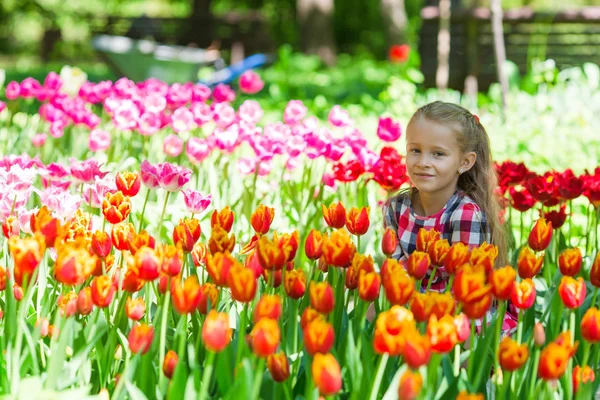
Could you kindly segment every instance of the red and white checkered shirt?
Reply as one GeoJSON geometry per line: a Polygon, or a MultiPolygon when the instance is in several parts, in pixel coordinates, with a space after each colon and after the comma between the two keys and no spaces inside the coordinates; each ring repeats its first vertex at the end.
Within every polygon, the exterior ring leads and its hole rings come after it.
{"type": "MultiPolygon", "coordinates": [[[[405,192],[389,200],[384,207],[384,226],[397,232],[398,244],[391,257],[400,260],[405,260],[415,250],[418,231],[422,228],[429,229],[434,229],[440,233],[442,239],[447,239],[449,243],[463,242],[471,248],[481,245],[484,241],[490,244],[491,238],[485,215],[479,206],[467,195],[461,191],[456,191],[443,208],[435,214],[430,216],[419,216],[414,212],[409,192],[405,192]]],[[[442,267],[437,269],[430,287],[430,291],[445,292],[450,277],[442,267]]],[[[518,310],[510,303],[501,329],[506,333],[516,330],[518,310]]],[[[426,289],[432,270],[430,270],[422,281],[422,292],[426,289]]],[[[491,322],[491,312],[487,318],[488,323],[491,322]]],[[[477,321],[477,325],[480,325],[481,321],[477,321]]]]}

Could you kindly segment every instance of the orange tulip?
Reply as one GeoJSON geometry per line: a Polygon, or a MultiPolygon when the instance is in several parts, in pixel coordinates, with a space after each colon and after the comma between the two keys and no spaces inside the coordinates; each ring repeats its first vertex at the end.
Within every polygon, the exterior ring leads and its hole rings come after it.
{"type": "Polygon", "coordinates": [[[577,247],[573,248],[567,249],[560,254],[558,260],[561,273],[566,276],[576,276],[579,272],[581,268],[582,262],[582,255],[581,250],[577,247]]]}
{"type": "Polygon", "coordinates": [[[167,244],[157,246],[156,252],[155,252],[160,261],[160,272],[169,276],[174,276],[179,275],[183,266],[184,253],[181,247],[167,244]]]}
{"type": "Polygon", "coordinates": [[[418,322],[423,322],[427,321],[429,317],[428,304],[428,297],[425,293],[415,292],[414,293],[410,300],[410,310],[414,316],[415,320],[418,322]]]}
{"type": "Polygon", "coordinates": [[[209,309],[216,309],[218,304],[219,292],[217,286],[211,283],[204,283],[201,287],[200,294],[200,298],[198,306],[198,310],[201,314],[205,315],[209,309]]]}
{"type": "Polygon", "coordinates": [[[195,244],[191,254],[192,254],[192,258],[195,266],[198,267],[202,266],[206,264],[206,257],[208,253],[208,249],[207,246],[202,243],[197,243],[195,244]]]}
{"type": "Polygon", "coordinates": [[[426,254],[429,250],[429,247],[436,241],[440,239],[441,235],[438,231],[432,229],[420,228],[417,234],[416,247],[416,251],[425,252],[426,254]]]}
{"type": "Polygon", "coordinates": [[[225,349],[231,340],[232,331],[229,326],[229,318],[227,313],[220,313],[213,309],[207,314],[202,330],[202,339],[206,348],[210,351],[219,352],[225,349]]]}
{"type": "Polygon", "coordinates": [[[136,354],[141,352],[143,354],[147,353],[151,346],[154,336],[154,328],[148,325],[144,324],[139,324],[133,326],[129,333],[128,338],[129,346],[132,353],[136,354]]]}
{"type": "MultiPolygon", "coordinates": [[[[479,298],[469,302],[463,304],[463,311],[469,319],[479,319],[483,317],[490,308],[492,304],[492,298],[491,291],[489,291],[479,298]]],[[[487,286],[488,290],[491,287],[487,286]]]]}
{"type": "Polygon", "coordinates": [[[279,248],[284,249],[288,254],[287,258],[287,262],[292,262],[296,255],[299,243],[299,235],[298,231],[294,231],[291,233],[286,233],[279,235],[275,231],[273,237],[273,242],[276,243],[279,248]]]}
{"type": "Polygon", "coordinates": [[[21,287],[24,285],[24,281],[30,281],[35,270],[38,266],[43,256],[46,247],[44,237],[39,234],[34,234],[33,236],[22,238],[18,236],[12,236],[8,242],[11,255],[14,261],[14,278],[16,283],[21,287]]]}
{"type": "Polygon", "coordinates": [[[538,376],[545,380],[557,380],[563,375],[566,370],[570,356],[570,353],[568,349],[554,342],[549,344],[541,351],[538,370],[538,376]]]}
{"type": "Polygon", "coordinates": [[[558,291],[564,304],[567,308],[572,309],[580,307],[585,299],[586,291],[586,287],[583,278],[579,277],[575,279],[569,276],[563,276],[559,285],[558,291]]]}
{"type": "Polygon", "coordinates": [[[540,271],[542,267],[544,258],[544,254],[538,257],[527,247],[523,247],[519,254],[517,261],[519,276],[524,279],[531,278],[535,277],[540,271]]]}
{"type": "Polygon", "coordinates": [[[20,233],[20,227],[19,220],[13,215],[9,215],[11,216],[6,217],[2,223],[2,230],[4,235],[8,240],[12,236],[18,236],[20,233]]]}
{"type": "Polygon", "coordinates": [[[212,230],[211,235],[208,242],[208,246],[210,253],[214,255],[217,253],[232,252],[235,246],[236,239],[234,234],[228,235],[228,232],[219,225],[216,225],[212,230]]]}
{"type": "Polygon", "coordinates": [[[339,229],[328,235],[324,235],[322,246],[323,255],[327,264],[339,267],[346,267],[351,263],[355,253],[356,253],[356,248],[350,237],[346,231],[339,229]]]}
{"type": "Polygon", "coordinates": [[[376,353],[380,354],[387,353],[391,356],[401,355],[405,349],[405,345],[408,337],[415,337],[416,327],[413,315],[410,311],[403,307],[399,306],[393,306],[390,310],[381,312],[377,317],[373,339],[373,347],[376,353]]]}
{"type": "Polygon", "coordinates": [[[268,207],[262,204],[260,204],[256,210],[252,214],[250,218],[251,227],[252,226],[256,233],[264,235],[268,232],[272,222],[274,218],[275,212],[274,208],[268,207]]]}
{"type": "Polygon", "coordinates": [[[428,253],[431,260],[432,265],[442,266],[445,258],[450,248],[450,245],[447,239],[441,239],[434,242],[429,246],[428,253]]]}
{"type": "Polygon", "coordinates": [[[413,369],[417,369],[423,365],[427,365],[431,357],[431,345],[428,337],[417,332],[414,332],[414,334],[410,336],[410,340],[406,340],[402,354],[406,363],[413,369]]]}
{"type": "Polygon", "coordinates": [[[371,302],[377,299],[379,295],[381,284],[381,279],[380,275],[376,272],[361,272],[359,276],[359,280],[358,292],[361,299],[367,302],[371,302]]]}
{"type": "Polygon", "coordinates": [[[50,210],[45,206],[42,206],[37,212],[31,215],[30,220],[30,226],[31,232],[42,234],[45,240],[46,247],[50,248],[54,247],[56,239],[61,229],[61,225],[58,219],[54,218],[51,214],[50,210]]]}
{"type": "Polygon", "coordinates": [[[120,190],[115,193],[107,192],[102,203],[102,212],[107,221],[112,224],[116,224],[124,221],[128,217],[131,210],[131,202],[128,197],[124,196],[120,190]]]}
{"type": "Polygon", "coordinates": [[[219,286],[226,286],[227,282],[227,278],[231,267],[238,264],[238,261],[229,254],[229,251],[224,253],[216,253],[213,255],[207,255],[206,269],[214,283],[219,286]]]}
{"type": "Polygon", "coordinates": [[[303,311],[300,322],[300,326],[303,331],[307,325],[311,322],[317,319],[321,319],[324,320],[324,316],[320,313],[314,309],[309,306],[303,311]]]}
{"type": "Polygon", "coordinates": [[[314,229],[311,229],[306,239],[305,244],[305,253],[308,258],[312,260],[316,260],[320,258],[322,254],[322,249],[323,235],[321,232],[314,229]]]}
{"type": "Polygon", "coordinates": [[[595,259],[590,270],[590,281],[592,285],[599,289],[600,285],[600,251],[598,251],[596,255],[595,259]]]}
{"type": "Polygon", "coordinates": [[[138,272],[138,276],[140,280],[147,281],[153,281],[159,277],[161,269],[161,261],[157,254],[155,250],[149,247],[141,247],[136,253],[134,257],[134,264],[138,272]]]}
{"type": "Polygon", "coordinates": [[[72,245],[68,245],[60,247],[54,267],[54,276],[57,281],[66,285],[81,285],[92,273],[96,267],[97,257],[89,253],[87,249],[75,247],[72,245]]]}
{"type": "Polygon", "coordinates": [[[141,320],[146,311],[145,303],[143,298],[139,297],[133,299],[130,297],[128,297],[126,302],[125,309],[127,317],[132,320],[137,321],[141,320]]]}
{"type": "Polygon", "coordinates": [[[96,306],[101,308],[105,308],[109,306],[114,296],[115,292],[115,287],[112,282],[110,277],[103,275],[93,279],[91,283],[91,289],[92,301],[96,306]]]}
{"type": "Polygon", "coordinates": [[[329,208],[322,204],[322,212],[326,223],[331,227],[335,229],[339,229],[343,228],[346,222],[346,211],[342,203],[340,202],[330,204],[329,208]]]}
{"type": "Polygon", "coordinates": [[[322,318],[318,318],[307,324],[303,329],[304,344],[307,352],[311,355],[318,353],[327,353],[333,345],[335,334],[333,326],[322,318]]]}
{"type": "Polygon", "coordinates": [[[120,223],[113,226],[111,230],[111,239],[113,244],[116,249],[122,251],[129,250],[130,237],[132,237],[135,233],[135,229],[132,223],[120,223]]]}
{"type": "Polygon", "coordinates": [[[95,231],[92,236],[91,247],[91,251],[99,257],[104,258],[109,255],[112,249],[112,241],[110,236],[107,232],[101,231],[95,231]]]}
{"type": "Polygon", "coordinates": [[[278,320],[282,313],[282,301],[280,296],[276,295],[263,295],[259,300],[255,307],[253,311],[253,320],[256,324],[256,322],[263,318],[269,318],[274,320],[278,320]]]}
{"type": "Polygon", "coordinates": [[[77,300],[77,309],[79,314],[84,316],[90,314],[93,308],[92,292],[90,287],[85,287],[79,292],[77,300]]]}
{"type": "Polygon", "coordinates": [[[427,319],[432,315],[436,315],[440,319],[444,316],[453,314],[455,310],[456,306],[456,301],[450,293],[445,293],[429,292],[426,296],[426,303],[427,319]]]}
{"type": "Polygon", "coordinates": [[[171,282],[170,291],[173,303],[173,308],[181,315],[193,313],[196,308],[198,308],[201,298],[201,287],[198,282],[198,279],[196,275],[192,275],[187,277],[183,283],[183,287],[181,284],[181,278],[178,277],[172,278],[171,282]]]}
{"type": "Polygon", "coordinates": [[[169,379],[171,379],[178,363],[178,357],[177,353],[172,350],[169,350],[165,356],[162,367],[163,372],[165,376],[169,379]]]}
{"type": "Polygon", "coordinates": [[[514,283],[516,279],[516,271],[510,266],[507,266],[494,270],[489,274],[489,283],[490,283],[492,292],[497,299],[502,301],[510,299],[514,290],[514,283]]]}
{"type": "Polygon", "coordinates": [[[453,291],[456,299],[461,302],[466,303],[475,301],[490,292],[491,288],[487,285],[487,281],[485,272],[483,269],[469,265],[466,265],[457,271],[453,284],[453,291]]]}
{"type": "Polygon", "coordinates": [[[141,187],[141,178],[137,171],[129,172],[131,171],[126,171],[122,173],[117,172],[115,180],[116,186],[119,191],[123,192],[124,195],[128,197],[134,197],[138,194],[141,187]]]}
{"type": "Polygon", "coordinates": [[[342,385],[342,378],[339,364],[332,354],[316,353],[312,363],[312,371],[313,381],[322,396],[330,396],[340,392],[342,385]]]}
{"type": "Polygon", "coordinates": [[[524,365],[528,358],[529,354],[529,349],[526,344],[519,344],[510,337],[506,337],[499,343],[498,353],[499,363],[503,370],[514,371],[524,365]]]}
{"type": "Polygon", "coordinates": [[[469,261],[470,255],[469,249],[467,245],[461,242],[456,242],[450,247],[443,261],[443,265],[445,269],[448,274],[453,274],[460,267],[469,261]]]}
{"type": "Polygon", "coordinates": [[[398,244],[398,240],[396,232],[394,230],[387,228],[383,235],[381,245],[383,254],[387,256],[387,257],[391,257],[396,249],[398,244]]]}
{"type": "Polygon", "coordinates": [[[278,352],[280,353],[270,354],[267,358],[267,367],[272,377],[275,382],[284,382],[288,378],[290,374],[290,370],[289,359],[283,351],[278,352]]]}
{"type": "Polygon", "coordinates": [[[269,318],[263,318],[255,324],[250,334],[250,342],[254,353],[263,358],[275,353],[280,341],[280,329],[277,321],[269,318]]]}
{"type": "Polygon", "coordinates": [[[129,237],[126,248],[130,251],[132,255],[135,255],[140,248],[144,247],[148,247],[153,249],[156,247],[154,238],[146,231],[143,229],[136,233],[133,229],[128,232],[129,237]]]}
{"type": "Polygon", "coordinates": [[[536,291],[534,283],[531,279],[527,278],[519,282],[515,282],[515,288],[511,297],[511,301],[515,304],[515,306],[521,309],[528,309],[534,304],[536,296],[536,291]]]}
{"type": "Polygon", "coordinates": [[[529,235],[528,241],[529,247],[535,251],[542,251],[546,249],[549,245],[553,233],[552,228],[552,224],[549,220],[548,222],[543,218],[539,218],[534,225],[534,226],[529,235]]]}
{"type": "Polygon", "coordinates": [[[491,244],[487,244],[485,241],[483,244],[473,249],[470,254],[469,261],[470,264],[475,267],[479,267],[484,269],[486,273],[491,272],[494,267],[494,264],[498,254],[498,248],[491,244]]]}
{"type": "Polygon", "coordinates": [[[370,224],[369,215],[370,207],[363,207],[359,209],[355,208],[350,209],[346,215],[346,227],[350,233],[357,236],[361,236],[365,234],[368,230],[370,224]]]}
{"type": "Polygon", "coordinates": [[[415,371],[407,370],[402,376],[399,383],[398,392],[398,400],[415,400],[418,396],[421,390],[423,383],[422,377],[420,373],[415,371]]]}
{"type": "Polygon", "coordinates": [[[471,331],[470,322],[468,318],[464,313],[460,313],[454,317],[454,323],[457,329],[458,343],[464,343],[469,336],[471,331]]]}
{"type": "Polygon", "coordinates": [[[420,280],[424,278],[431,264],[429,255],[425,252],[419,251],[417,250],[409,255],[406,265],[407,273],[417,280],[420,280]]]}
{"type": "Polygon", "coordinates": [[[211,228],[214,230],[216,226],[219,226],[228,233],[230,232],[234,221],[235,215],[229,206],[226,207],[219,211],[215,210],[211,216],[211,228]]]}
{"type": "Polygon", "coordinates": [[[13,295],[16,301],[19,302],[23,299],[24,295],[24,292],[22,287],[15,282],[13,285],[13,295]]]}
{"type": "Polygon", "coordinates": [[[294,299],[298,299],[304,296],[306,289],[306,277],[304,271],[301,269],[296,269],[291,271],[286,271],[284,278],[284,288],[286,293],[290,298],[294,299]]]}
{"type": "Polygon", "coordinates": [[[387,279],[382,279],[386,297],[392,305],[403,305],[407,303],[413,294],[415,285],[414,279],[407,274],[402,268],[389,274],[387,279]]]}
{"type": "Polygon", "coordinates": [[[568,350],[569,357],[573,357],[576,353],[579,343],[578,341],[573,342],[571,332],[567,330],[562,332],[554,339],[554,343],[555,343],[563,347],[568,350]]]}
{"type": "Polygon", "coordinates": [[[62,316],[66,318],[74,315],[77,310],[77,303],[78,295],[74,291],[70,291],[65,294],[62,294],[58,297],[57,304],[62,316]]]}
{"type": "Polygon", "coordinates": [[[251,269],[246,268],[239,264],[233,266],[230,270],[227,279],[227,283],[231,291],[232,298],[237,301],[244,303],[247,303],[253,300],[255,296],[257,288],[257,282],[251,269]]]}
{"type": "Polygon", "coordinates": [[[592,343],[596,343],[600,342],[600,311],[595,306],[588,309],[584,315],[581,321],[581,334],[583,338],[587,341],[592,343]]]}
{"type": "Polygon", "coordinates": [[[266,236],[262,236],[258,241],[256,245],[256,253],[262,267],[271,270],[273,269],[280,270],[285,266],[292,250],[291,246],[282,243],[282,247],[279,247],[277,242],[269,240],[266,236]]]}
{"type": "Polygon", "coordinates": [[[193,250],[195,244],[199,239],[201,235],[201,228],[198,220],[194,218],[186,218],[179,221],[178,225],[174,227],[173,234],[173,242],[176,246],[180,246],[184,252],[189,253],[193,250]]]}
{"type": "Polygon", "coordinates": [[[578,365],[573,368],[572,378],[573,386],[573,392],[576,393],[580,384],[586,384],[595,381],[595,375],[593,369],[586,365],[582,369],[582,367],[578,365]]]}
{"type": "Polygon", "coordinates": [[[452,315],[444,315],[439,321],[435,314],[432,314],[427,325],[427,335],[430,341],[432,351],[439,353],[448,353],[455,346],[458,341],[457,330],[452,315]]]}
{"type": "MultiPolygon", "coordinates": [[[[135,265],[130,265],[126,270],[124,276],[122,288],[124,290],[131,293],[135,293],[141,289],[145,283],[145,280],[140,279],[139,275],[139,271],[135,265]]],[[[114,284],[118,286],[118,280],[117,282],[116,278],[114,284]]],[[[115,278],[118,276],[115,273],[115,278]]]]}
{"type": "Polygon", "coordinates": [[[325,282],[312,282],[309,288],[310,294],[310,302],[312,307],[316,310],[324,314],[328,314],[334,309],[335,305],[335,298],[333,290],[329,283],[325,282]]]}

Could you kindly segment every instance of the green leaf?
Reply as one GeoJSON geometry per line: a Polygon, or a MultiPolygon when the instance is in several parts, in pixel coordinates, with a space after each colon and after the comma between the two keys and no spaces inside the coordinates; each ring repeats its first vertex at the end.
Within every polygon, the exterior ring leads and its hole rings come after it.
{"type": "Polygon", "coordinates": [[[63,368],[66,355],[66,347],[71,338],[71,333],[74,321],[73,318],[68,318],[61,326],[60,334],[58,337],[58,343],[52,341],[51,354],[48,364],[48,376],[44,386],[48,389],[53,390],[56,386],[58,377],[63,368]]]}
{"type": "Polygon", "coordinates": [[[131,397],[131,400],[147,400],[147,398],[144,394],[139,388],[129,381],[126,381],[125,384],[127,391],[131,397]]]}

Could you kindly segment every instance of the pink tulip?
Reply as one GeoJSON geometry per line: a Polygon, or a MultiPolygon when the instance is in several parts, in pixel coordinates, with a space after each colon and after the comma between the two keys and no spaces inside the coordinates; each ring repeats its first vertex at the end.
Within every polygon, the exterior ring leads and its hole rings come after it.
{"type": "Polygon", "coordinates": [[[230,86],[226,85],[227,84],[219,83],[214,89],[212,94],[213,98],[216,103],[225,102],[231,102],[235,99],[236,95],[234,91],[232,90],[230,86]]]}
{"type": "Polygon", "coordinates": [[[211,92],[210,88],[208,86],[201,84],[195,84],[192,89],[192,102],[205,102],[210,98],[211,92]]]}
{"type": "Polygon", "coordinates": [[[5,94],[7,98],[7,99],[12,100],[17,99],[20,95],[21,90],[20,87],[19,83],[15,81],[10,81],[7,85],[5,89],[5,94]]]}
{"type": "Polygon", "coordinates": [[[99,129],[95,129],[90,131],[89,138],[89,149],[93,152],[104,151],[108,149],[110,145],[111,141],[111,137],[109,132],[104,130],[99,129]]]}
{"type": "MultiPolygon", "coordinates": [[[[71,218],[76,211],[80,206],[83,200],[79,195],[73,195],[67,190],[60,187],[50,187],[40,193],[41,204],[47,206],[52,211],[56,212],[56,214],[64,220],[71,218]]],[[[89,198],[89,191],[88,196],[89,198]]]]}
{"type": "Polygon", "coordinates": [[[89,183],[93,183],[96,177],[102,178],[108,173],[100,171],[101,164],[99,164],[97,160],[91,159],[81,161],[71,158],[70,161],[70,172],[74,179],[79,182],[89,183]]]}
{"type": "Polygon", "coordinates": [[[0,102],[0,112],[1,114],[3,110],[4,112],[4,108],[5,110],[7,106],[5,102],[1,101],[0,102]]]}
{"type": "Polygon", "coordinates": [[[36,148],[40,148],[45,144],[47,137],[48,136],[44,133],[39,133],[35,135],[34,135],[32,139],[32,145],[36,148]]]}
{"type": "Polygon", "coordinates": [[[124,130],[130,130],[134,129],[137,125],[138,120],[140,116],[140,112],[137,106],[130,100],[126,100],[128,99],[122,101],[120,105],[116,108],[113,117],[113,122],[115,126],[119,129],[124,130]]]}
{"type": "Polygon", "coordinates": [[[196,102],[191,105],[190,110],[193,114],[194,118],[194,122],[199,126],[201,126],[213,120],[213,112],[210,106],[204,103],[200,102],[196,102]]]}
{"type": "Polygon", "coordinates": [[[191,101],[192,95],[192,86],[178,83],[174,83],[170,87],[166,96],[167,103],[171,109],[177,108],[182,106],[191,101]]]}
{"type": "Polygon", "coordinates": [[[248,122],[252,124],[258,123],[262,117],[264,113],[260,105],[257,101],[253,100],[247,100],[242,103],[238,109],[238,115],[240,119],[248,122]]]}
{"type": "Polygon", "coordinates": [[[142,114],[138,121],[138,132],[144,136],[150,136],[158,132],[161,128],[161,119],[160,115],[155,113],[150,112],[146,112],[142,114]]]}
{"type": "Polygon", "coordinates": [[[189,212],[195,214],[199,214],[203,212],[210,205],[212,201],[212,194],[204,195],[198,191],[190,189],[183,189],[182,192],[184,199],[185,204],[189,212]]]}
{"type": "Polygon", "coordinates": [[[272,163],[269,161],[260,162],[259,160],[255,158],[241,157],[237,162],[238,170],[244,175],[251,175],[255,173],[257,167],[258,165],[258,176],[265,176],[269,174],[272,168],[272,163]]]}
{"type": "Polygon", "coordinates": [[[176,109],[171,117],[171,124],[175,133],[188,132],[195,128],[196,126],[193,113],[188,109],[184,107],[179,107],[181,108],[176,109]]]}
{"type": "Polygon", "coordinates": [[[394,121],[389,117],[385,118],[380,118],[379,121],[377,131],[377,136],[382,140],[388,142],[393,142],[399,139],[401,135],[401,130],[400,123],[394,121]]]}
{"type": "Polygon", "coordinates": [[[209,144],[207,140],[201,138],[193,137],[188,140],[186,148],[186,153],[190,162],[194,165],[198,165],[211,154],[212,148],[209,144]]]}
{"type": "Polygon", "coordinates": [[[227,153],[230,153],[234,150],[238,143],[239,135],[239,128],[235,123],[226,129],[222,129],[218,128],[213,132],[213,136],[215,141],[215,146],[227,153]]]}
{"type": "Polygon", "coordinates": [[[288,103],[284,111],[284,122],[289,125],[294,125],[302,121],[302,120],[306,115],[307,109],[301,100],[292,100],[288,102],[288,103]]]}
{"type": "Polygon", "coordinates": [[[239,86],[241,91],[248,94],[254,94],[258,92],[263,89],[264,83],[259,75],[255,72],[250,70],[243,73],[242,74],[239,79],[239,86]]]}
{"type": "Polygon", "coordinates": [[[95,182],[92,184],[88,184],[84,185],[83,194],[83,199],[88,205],[90,202],[90,197],[92,207],[97,208],[101,207],[103,199],[107,193],[115,193],[117,189],[114,177],[109,175],[102,178],[95,177],[95,182]]]}
{"type": "Polygon", "coordinates": [[[344,127],[348,126],[353,125],[353,121],[346,110],[342,109],[339,105],[335,105],[331,110],[328,116],[328,120],[331,125],[338,127],[344,127]]]}
{"type": "Polygon", "coordinates": [[[151,164],[145,159],[141,164],[140,170],[141,172],[141,179],[143,184],[150,189],[154,189],[160,186],[159,183],[159,174],[158,170],[156,166],[151,164]]]}
{"type": "Polygon", "coordinates": [[[144,112],[156,113],[157,114],[161,112],[165,109],[167,105],[167,101],[164,96],[157,93],[151,93],[146,97],[144,98],[143,102],[144,112]]]}
{"type": "Polygon", "coordinates": [[[178,135],[174,134],[170,134],[165,137],[163,144],[163,149],[164,153],[171,157],[176,157],[182,152],[183,148],[183,140],[178,135]]]}
{"type": "Polygon", "coordinates": [[[166,162],[164,163],[160,163],[156,165],[156,169],[158,172],[158,182],[161,188],[165,189],[167,191],[173,192],[181,190],[183,186],[189,182],[192,174],[191,170],[166,162]]]}
{"type": "Polygon", "coordinates": [[[21,82],[20,87],[20,93],[21,97],[26,98],[34,98],[41,87],[41,84],[35,79],[31,77],[28,77],[21,82]]]}
{"type": "Polygon", "coordinates": [[[236,116],[235,110],[229,104],[224,102],[214,104],[213,115],[213,119],[216,123],[219,128],[226,129],[235,122],[236,116]]]}

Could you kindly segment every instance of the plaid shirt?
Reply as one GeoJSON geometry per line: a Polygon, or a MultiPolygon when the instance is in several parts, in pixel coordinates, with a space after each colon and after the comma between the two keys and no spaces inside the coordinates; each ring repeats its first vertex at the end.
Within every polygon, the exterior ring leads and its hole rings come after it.
{"type": "MultiPolygon", "coordinates": [[[[442,209],[434,215],[423,217],[415,213],[411,202],[410,193],[403,193],[389,201],[384,207],[384,226],[397,232],[398,244],[392,257],[399,260],[406,260],[411,253],[416,250],[416,242],[418,231],[422,228],[439,230],[442,239],[447,239],[449,243],[463,242],[471,248],[478,246],[484,242],[490,243],[491,237],[484,214],[478,205],[462,191],[456,191],[442,209]]],[[[518,310],[513,305],[509,304],[502,329],[503,333],[510,333],[516,330],[518,310]]],[[[443,268],[436,270],[430,290],[438,292],[444,292],[448,284],[449,276],[443,268]]],[[[422,292],[427,287],[432,271],[430,270],[422,281],[422,292]]],[[[492,320],[490,311],[487,317],[488,324],[492,320]]],[[[475,324],[479,327],[482,321],[478,320],[475,324]]],[[[492,312],[496,310],[494,306],[492,312]]]]}

